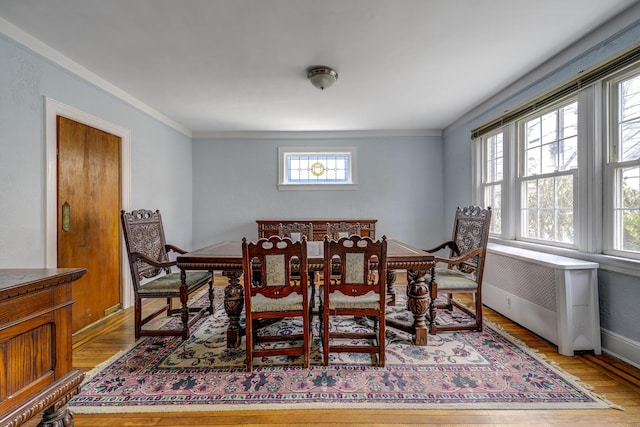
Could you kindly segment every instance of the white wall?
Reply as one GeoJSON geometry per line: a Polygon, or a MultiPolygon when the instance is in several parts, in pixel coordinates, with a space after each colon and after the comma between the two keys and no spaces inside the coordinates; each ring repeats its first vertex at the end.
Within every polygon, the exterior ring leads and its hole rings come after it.
{"type": "Polygon", "coordinates": [[[257,226],[255,220],[259,218],[377,218],[376,237],[386,235],[418,246],[434,244],[450,236],[451,230],[442,231],[442,203],[443,197],[441,137],[395,137],[314,139],[195,140],[193,149],[194,187],[194,244],[199,247],[221,240],[238,240],[245,236],[251,239],[257,238],[257,226]],[[359,189],[352,191],[279,191],[277,186],[278,178],[278,146],[299,147],[328,147],[357,146],[359,189]]]}

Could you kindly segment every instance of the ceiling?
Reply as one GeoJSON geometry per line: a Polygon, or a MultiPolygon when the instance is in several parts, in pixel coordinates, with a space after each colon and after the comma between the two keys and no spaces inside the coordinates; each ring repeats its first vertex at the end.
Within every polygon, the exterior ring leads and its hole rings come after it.
{"type": "Polygon", "coordinates": [[[441,130],[485,100],[632,4],[632,0],[218,0],[0,0],[0,17],[116,87],[192,132],[194,136],[242,132],[310,131],[380,131],[419,132],[441,130]],[[314,88],[306,78],[306,69],[314,64],[334,67],[340,76],[334,86],[323,91],[314,88]]]}

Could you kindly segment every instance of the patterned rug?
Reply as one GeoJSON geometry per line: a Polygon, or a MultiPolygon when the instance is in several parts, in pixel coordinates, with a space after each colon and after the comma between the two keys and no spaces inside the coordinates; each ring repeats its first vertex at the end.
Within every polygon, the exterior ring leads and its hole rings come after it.
{"type": "MultiPolygon", "coordinates": [[[[321,366],[322,357],[317,317],[314,321],[311,366],[308,370],[300,367],[299,360],[284,358],[255,359],[253,372],[244,371],[244,342],[240,349],[226,349],[226,315],[220,305],[222,300],[221,289],[216,289],[218,306],[215,314],[200,321],[189,340],[184,342],[174,337],[150,337],[143,339],[131,350],[112,359],[88,374],[80,394],[70,401],[69,406],[75,413],[114,413],[168,411],[207,411],[272,408],[277,409],[332,408],[456,409],[578,409],[615,407],[611,403],[591,392],[588,388],[494,326],[487,324],[483,333],[465,331],[440,333],[436,336],[429,335],[429,346],[420,347],[412,345],[408,334],[387,327],[386,368],[371,366],[371,356],[353,354],[331,355],[331,366],[321,366]]],[[[347,329],[371,328],[368,319],[344,318],[336,327],[347,329]]],[[[390,315],[409,321],[402,294],[397,305],[389,308],[390,315]]],[[[284,335],[300,328],[296,322],[288,320],[270,326],[284,335]]],[[[453,317],[443,314],[441,321],[466,322],[464,315],[453,317]]]]}

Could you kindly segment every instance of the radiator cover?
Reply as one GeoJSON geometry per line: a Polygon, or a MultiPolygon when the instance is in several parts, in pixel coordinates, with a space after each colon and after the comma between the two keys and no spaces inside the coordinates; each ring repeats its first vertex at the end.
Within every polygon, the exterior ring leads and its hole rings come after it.
{"type": "Polygon", "coordinates": [[[597,280],[597,263],[557,256],[529,250],[494,244],[488,245],[482,288],[482,299],[484,304],[556,345],[562,355],[573,355],[575,350],[593,350],[596,355],[601,353],[599,310],[597,280]]]}

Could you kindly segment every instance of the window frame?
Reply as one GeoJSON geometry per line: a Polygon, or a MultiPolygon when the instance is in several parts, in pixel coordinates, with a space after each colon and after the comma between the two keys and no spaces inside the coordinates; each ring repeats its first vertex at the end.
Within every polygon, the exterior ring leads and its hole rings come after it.
{"type": "Polygon", "coordinates": [[[640,64],[614,74],[605,79],[602,85],[603,99],[603,132],[607,141],[604,156],[604,180],[606,188],[612,189],[604,200],[604,236],[603,253],[609,255],[637,260],[640,260],[640,251],[636,252],[617,248],[616,243],[621,231],[616,228],[616,199],[621,196],[618,190],[617,174],[623,169],[631,167],[640,167],[640,155],[637,159],[627,160],[619,159],[618,150],[620,149],[621,143],[618,132],[619,116],[619,83],[628,79],[640,77],[640,64]]]}
{"type": "Polygon", "coordinates": [[[493,236],[497,236],[502,235],[504,231],[502,217],[504,210],[503,206],[506,198],[504,193],[506,184],[505,175],[506,168],[505,164],[508,160],[505,156],[505,129],[499,129],[485,135],[480,138],[481,150],[480,170],[479,199],[483,201],[482,206],[491,206],[493,210],[492,221],[492,226],[489,233],[493,236]],[[502,180],[488,181],[489,171],[487,167],[488,161],[488,152],[489,140],[498,136],[500,135],[502,142],[502,180]],[[500,206],[498,210],[492,203],[488,203],[486,191],[490,187],[499,187],[500,191],[500,206]],[[496,221],[500,221],[499,232],[494,231],[493,225],[496,221]]]}
{"type": "Polygon", "coordinates": [[[610,82],[640,73],[640,47],[589,71],[582,72],[572,80],[551,91],[543,93],[519,106],[491,119],[471,130],[472,154],[472,200],[473,204],[486,205],[482,191],[482,137],[503,130],[504,148],[502,206],[502,231],[500,235],[490,235],[490,242],[562,256],[576,258],[599,263],[604,270],[640,277],[640,253],[620,251],[613,249],[614,232],[613,227],[613,192],[606,189],[613,188],[614,169],[609,161],[611,134],[610,111],[611,101],[610,82]],[[516,182],[516,171],[519,166],[516,122],[534,112],[571,96],[578,96],[578,162],[577,185],[573,188],[577,195],[574,201],[574,247],[550,245],[545,241],[537,242],[523,241],[517,237],[516,232],[519,228],[519,211],[520,189],[516,182]]]}
{"type": "Polygon", "coordinates": [[[357,159],[357,148],[353,146],[347,147],[278,147],[278,190],[296,190],[357,190],[358,186],[357,159]],[[299,155],[303,156],[308,155],[347,155],[348,167],[349,173],[348,182],[344,183],[337,182],[335,183],[298,183],[288,181],[287,160],[289,156],[294,156],[299,155]]]}
{"type": "MultiPolygon", "coordinates": [[[[580,159],[578,154],[577,167],[563,171],[557,170],[550,172],[542,172],[538,174],[525,175],[526,163],[525,131],[526,123],[536,118],[540,118],[549,113],[558,110],[576,102],[577,114],[577,151],[579,151],[582,138],[580,124],[584,119],[580,116],[581,110],[578,95],[574,94],[563,98],[547,106],[521,118],[515,122],[517,135],[515,142],[517,154],[517,170],[515,188],[515,195],[517,206],[515,236],[517,240],[533,243],[575,249],[579,248],[576,241],[579,229],[576,208],[580,200],[580,194],[578,190],[578,174],[580,170],[580,159]],[[525,223],[525,200],[526,196],[524,188],[527,182],[543,179],[564,177],[572,176],[572,216],[573,238],[572,242],[553,241],[526,236],[524,231],[525,223]]],[[[541,147],[544,142],[540,141],[541,147]]]]}

